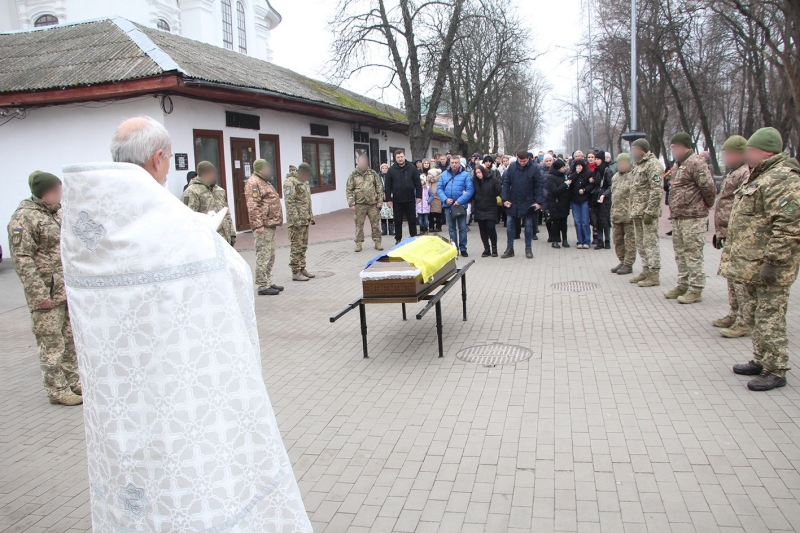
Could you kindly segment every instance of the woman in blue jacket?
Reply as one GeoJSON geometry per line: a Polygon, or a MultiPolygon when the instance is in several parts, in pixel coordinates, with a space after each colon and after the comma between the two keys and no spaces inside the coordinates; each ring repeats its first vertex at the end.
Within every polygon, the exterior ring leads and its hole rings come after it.
{"type": "Polygon", "coordinates": [[[452,210],[453,206],[463,206],[465,210],[468,203],[474,194],[474,186],[470,174],[464,169],[459,158],[455,156],[451,158],[450,167],[442,173],[438,183],[437,193],[442,203],[451,240],[459,249],[463,257],[468,257],[467,246],[467,215],[453,217],[452,210]]]}

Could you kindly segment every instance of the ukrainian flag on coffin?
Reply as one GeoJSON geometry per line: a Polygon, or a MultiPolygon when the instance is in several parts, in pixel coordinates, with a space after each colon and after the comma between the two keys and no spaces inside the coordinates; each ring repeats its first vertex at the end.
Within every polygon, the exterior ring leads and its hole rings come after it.
{"type": "Polygon", "coordinates": [[[425,282],[429,281],[433,276],[449,262],[458,256],[458,249],[453,245],[436,236],[418,236],[404,239],[393,247],[370,260],[366,265],[365,269],[384,257],[388,257],[390,260],[405,261],[420,271],[421,276],[425,282]]]}

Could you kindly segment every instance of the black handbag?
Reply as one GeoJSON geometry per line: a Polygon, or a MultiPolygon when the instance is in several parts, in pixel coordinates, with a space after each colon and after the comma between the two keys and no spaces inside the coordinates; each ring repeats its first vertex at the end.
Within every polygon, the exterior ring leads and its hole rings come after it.
{"type": "Polygon", "coordinates": [[[467,215],[467,211],[465,207],[464,206],[459,204],[460,205],[452,205],[451,210],[451,216],[454,218],[459,218],[464,217],[467,215]]]}

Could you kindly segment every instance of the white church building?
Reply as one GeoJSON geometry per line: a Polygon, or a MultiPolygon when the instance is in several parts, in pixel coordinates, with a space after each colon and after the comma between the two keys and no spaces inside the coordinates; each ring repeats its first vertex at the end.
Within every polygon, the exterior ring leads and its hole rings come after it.
{"type": "MultiPolygon", "coordinates": [[[[256,158],[268,159],[278,171],[274,184],[279,193],[289,166],[305,161],[312,166],[311,188],[314,212],[320,214],[346,208],[346,181],[359,153],[366,153],[376,170],[396,148],[410,149],[405,115],[401,110],[326,83],[303,76],[267,61],[269,29],[281,20],[266,0],[248,0],[245,21],[246,49],[237,47],[236,0],[180,0],[180,4],[165,0],[129,0],[94,2],[83,0],[0,0],[3,21],[11,12],[18,28],[0,32],[0,155],[5,167],[0,183],[0,218],[4,226],[21,200],[30,196],[26,177],[35,169],[60,174],[62,166],[83,162],[110,161],[109,145],[113,131],[124,119],[147,114],[164,124],[172,137],[174,155],[166,188],[180,197],[188,174],[201,159],[213,162],[220,171],[220,186],[225,187],[237,232],[250,229],[243,186],[256,158]],[[74,17],[90,15],[78,7],[88,4],[124,4],[136,12],[127,17],[111,16],[84,22],[71,22],[74,17]],[[228,2],[233,12],[234,46],[230,49],[225,12],[228,2]],[[57,17],[57,25],[41,25],[41,16],[57,17]],[[170,28],[159,29],[160,20],[165,20],[170,28]],[[207,10],[218,10],[206,20],[207,10]]],[[[430,152],[446,151],[450,144],[449,132],[436,128],[430,152]]],[[[0,232],[0,244],[7,251],[7,234],[0,232]]]]}

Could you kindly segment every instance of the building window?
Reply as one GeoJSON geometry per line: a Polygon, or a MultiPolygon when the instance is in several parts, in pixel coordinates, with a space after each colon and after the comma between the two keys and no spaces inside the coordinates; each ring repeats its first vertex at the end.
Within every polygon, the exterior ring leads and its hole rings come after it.
{"type": "Polygon", "coordinates": [[[281,174],[280,155],[280,149],[279,136],[275,135],[267,135],[263,134],[259,136],[259,152],[260,158],[265,160],[271,165],[273,170],[272,175],[268,180],[275,189],[281,196],[281,185],[280,178],[281,174]]]}
{"type": "Polygon", "coordinates": [[[311,166],[311,176],[309,183],[312,193],[333,190],[336,188],[335,179],[334,145],[333,140],[326,139],[306,138],[302,138],[302,160],[311,166]]]}
{"type": "Polygon", "coordinates": [[[39,17],[35,20],[34,25],[36,27],[44,27],[58,24],[58,19],[53,15],[46,14],[39,17]]]}
{"type": "Polygon", "coordinates": [[[169,23],[164,19],[159,19],[157,22],[157,28],[161,30],[169,32],[171,31],[169,23]]]}
{"type": "Polygon", "coordinates": [[[233,50],[233,38],[232,15],[232,11],[231,0],[221,0],[222,10],[222,17],[223,39],[224,47],[230,50],[233,50]]]}
{"type": "Polygon", "coordinates": [[[237,2],[237,16],[238,36],[239,52],[246,54],[247,52],[246,25],[245,16],[245,11],[242,2],[237,2]]]}

